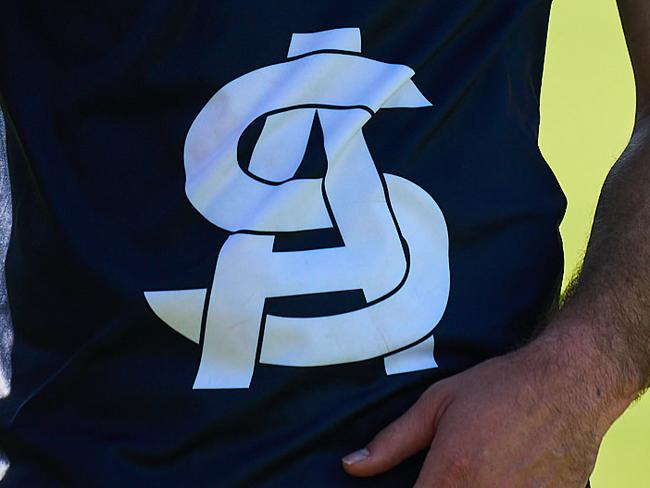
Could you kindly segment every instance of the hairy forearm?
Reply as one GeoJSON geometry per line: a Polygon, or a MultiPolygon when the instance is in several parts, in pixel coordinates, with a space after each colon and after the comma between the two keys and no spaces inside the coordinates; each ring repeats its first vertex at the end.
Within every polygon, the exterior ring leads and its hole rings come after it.
{"type": "Polygon", "coordinates": [[[564,398],[555,408],[561,413],[572,411],[576,430],[586,418],[597,438],[602,436],[627,407],[650,386],[650,62],[650,3],[646,0],[617,0],[636,82],[637,119],[630,143],[607,177],[600,196],[589,242],[582,267],[565,295],[561,309],[520,353],[537,373],[540,385],[548,384],[547,378],[553,378],[551,389],[564,398]]]}
{"type": "Polygon", "coordinates": [[[602,419],[603,427],[612,422],[630,403],[650,386],[650,62],[650,3],[646,0],[617,0],[636,82],[637,118],[631,142],[608,175],[601,193],[589,242],[581,271],[568,290],[562,309],[534,343],[541,344],[540,350],[557,350],[559,359],[549,365],[566,369],[573,378],[574,399],[584,403],[602,419]]]}
{"type": "Polygon", "coordinates": [[[611,170],[604,185],[596,212],[594,225],[579,279],[567,304],[597,324],[595,338],[601,352],[609,356],[621,370],[621,386],[629,386],[639,392],[650,386],[650,117],[645,117],[637,123],[631,142],[622,157],[611,170]]]}
{"type": "Polygon", "coordinates": [[[568,360],[576,364],[586,389],[586,400],[600,403],[611,414],[609,420],[616,418],[629,403],[650,385],[650,116],[638,120],[632,139],[624,154],[611,170],[602,189],[589,242],[581,271],[570,287],[561,310],[540,337],[542,341],[560,341],[567,349],[568,360]]]}

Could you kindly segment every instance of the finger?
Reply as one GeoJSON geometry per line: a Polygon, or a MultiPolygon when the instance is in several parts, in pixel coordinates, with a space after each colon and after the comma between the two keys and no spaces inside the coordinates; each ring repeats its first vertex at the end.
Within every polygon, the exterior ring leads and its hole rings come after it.
{"type": "Polygon", "coordinates": [[[366,447],[347,456],[342,460],[345,471],[350,475],[364,477],[373,476],[386,471],[392,468],[416,453],[430,446],[435,430],[434,422],[436,407],[432,404],[427,402],[423,397],[404,414],[381,431],[366,447]]]}

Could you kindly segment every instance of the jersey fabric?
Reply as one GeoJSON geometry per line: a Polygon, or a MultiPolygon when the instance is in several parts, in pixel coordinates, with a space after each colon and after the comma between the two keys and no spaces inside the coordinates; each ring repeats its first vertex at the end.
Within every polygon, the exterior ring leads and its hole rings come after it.
{"type": "Polygon", "coordinates": [[[566,199],[538,149],[539,97],[550,0],[320,0],[47,2],[32,0],[7,0],[0,16],[0,98],[5,116],[14,220],[5,271],[13,326],[11,393],[0,402],[0,447],[12,462],[4,481],[7,486],[412,486],[424,457],[417,456],[384,475],[364,481],[347,477],[340,468],[340,457],[363,446],[379,430],[402,413],[431,383],[522,345],[557,301],[563,263],[558,229],[566,199]]]}

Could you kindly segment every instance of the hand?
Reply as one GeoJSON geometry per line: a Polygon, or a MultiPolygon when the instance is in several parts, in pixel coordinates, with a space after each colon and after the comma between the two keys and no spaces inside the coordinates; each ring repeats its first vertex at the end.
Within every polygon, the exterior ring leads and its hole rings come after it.
{"type": "Polygon", "coordinates": [[[408,411],[378,434],[367,447],[344,458],[343,467],[350,475],[364,477],[376,475],[390,469],[417,452],[428,448],[428,452],[415,488],[484,487],[551,487],[584,488],[593,469],[603,435],[621,411],[609,416],[604,413],[601,390],[587,381],[598,372],[587,375],[585,369],[576,367],[580,362],[578,354],[563,354],[562,346],[552,341],[539,341],[511,354],[492,359],[462,373],[438,382],[428,389],[408,411]]]}

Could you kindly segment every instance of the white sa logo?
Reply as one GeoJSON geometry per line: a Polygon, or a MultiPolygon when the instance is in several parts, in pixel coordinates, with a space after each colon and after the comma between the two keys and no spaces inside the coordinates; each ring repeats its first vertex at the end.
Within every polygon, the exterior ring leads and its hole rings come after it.
{"type": "Polygon", "coordinates": [[[431,107],[411,80],[415,72],[406,66],[379,62],[361,56],[360,29],[348,28],[292,36],[287,61],[252,71],[223,86],[208,102],[191,125],[185,144],[186,193],[193,206],[211,223],[232,233],[220,250],[211,289],[145,292],[146,300],[157,315],[171,327],[203,347],[194,389],[249,388],[256,362],[283,366],[308,367],[347,363],[383,357],[388,375],[435,367],[432,332],[445,310],[449,292],[448,234],[442,212],[429,194],[412,182],[398,176],[379,173],[367,147],[362,128],[379,109],[431,107]],[[276,316],[263,313],[266,298],[341,291],[362,290],[368,305],[348,313],[304,318],[276,316]],[[331,228],[337,226],[345,246],[283,252],[273,252],[274,237],[279,233],[331,228]],[[294,178],[303,158],[315,115],[320,119],[328,165],[324,179],[294,178]],[[268,115],[246,172],[237,161],[237,144],[245,129],[258,117],[268,115]]]}

